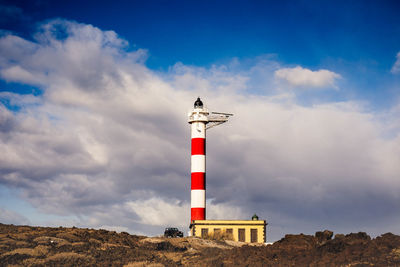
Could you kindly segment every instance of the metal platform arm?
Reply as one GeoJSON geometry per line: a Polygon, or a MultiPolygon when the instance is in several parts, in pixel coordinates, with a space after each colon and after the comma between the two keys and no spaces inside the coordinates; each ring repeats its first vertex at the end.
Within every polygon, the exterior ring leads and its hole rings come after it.
{"type": "Polygon", "coordinates": [[[208,120],[208,125],[207,123],[206,130],[207,130],[211,128],[224,123],[227,122],[230,116],[232,116],[234,115],[229,113],[215,112],[211,112],[211,114],[207,116],[208,120]]]}

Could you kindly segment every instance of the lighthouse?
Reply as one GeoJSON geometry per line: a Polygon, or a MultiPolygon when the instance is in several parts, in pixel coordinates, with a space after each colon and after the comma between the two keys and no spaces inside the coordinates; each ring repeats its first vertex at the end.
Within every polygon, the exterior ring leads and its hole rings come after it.
{"type": "Polygon", "coordinates": [[[251,220],[206,220],[206,131],[215,126],[227,122],[229,117],[234,114],[218,112],[209,112],[199,97],[194,103],[194,108],[188,114],[188,122],[191,126],[191,216],[189,236],[193,236],[205,238],[225,235],[233,240],[250,243],[266,243],[266,228],[267,222],[259,219],[258,215],[254,215],[251,220]]]}
{"type": "Polygon", "coordinates": [[[206,130],[212,127],[223,123],[227,121],[229,116],[232,116],[233,114],[214,112],[210,114],[207,108],[203,104],[199,96],[194,103],[194,108],[188,115],[188,123],[191,124],[191,221],[196,220],[206,220],[206,130]]]}

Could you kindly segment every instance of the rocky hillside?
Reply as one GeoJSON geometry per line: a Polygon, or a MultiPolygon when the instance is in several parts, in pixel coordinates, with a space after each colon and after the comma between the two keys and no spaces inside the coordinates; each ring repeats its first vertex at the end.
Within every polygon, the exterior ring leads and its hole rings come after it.
{"type": "Polygon", "coordinates": [[[389,233],[373,239],[364,233],[360,233],[344,235],[338,234],[333,238],[333,233],[328,231],[317,232],[315,236],[305,235],[287,235],[282,239],[272,245],[266,245],[250,246],[243,243],[230,241],[214,241],[195,238],[149,238],[111,231],[90,229],[68,228],[61,227],[57,228],[18,226],[0,224],[0,266],[151,266],[155,267],[168,266],[400,266],[400,237],[389,233]]]}

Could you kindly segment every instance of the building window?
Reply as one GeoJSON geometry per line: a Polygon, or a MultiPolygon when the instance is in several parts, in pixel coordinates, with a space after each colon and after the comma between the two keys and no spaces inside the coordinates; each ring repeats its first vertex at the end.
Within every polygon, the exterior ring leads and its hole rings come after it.
{"type": "Polygon", "coordinates": [[[203,228],[202,230],[201,228],[201,237],[203,238],[207,238],[208,236],[208,229],[207,228],[203,228]]]}
{"type": "Polygon", "coordinates": [[[219,234],[221,230],[220,228],[214,228],[214,234],[219,234]]]}
{"type": "Polygon", "coordinates": [[[257,229],[251,229],[251,242],[253,243],[257,243],[258,241],[258,236],[257,229]]]}
{"type": "Polygon", "coordinates": [[[244,242],[245,242],[245,229],[241,228],[242,229],[238,229],[238,238],[239,240],[237,241],[244,242]]]}

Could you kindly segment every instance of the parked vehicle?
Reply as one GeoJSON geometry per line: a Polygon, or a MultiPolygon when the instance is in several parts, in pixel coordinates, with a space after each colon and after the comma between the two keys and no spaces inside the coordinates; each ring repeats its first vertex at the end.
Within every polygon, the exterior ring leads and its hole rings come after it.
{"type": "Polygon", "coordinates": [[[177,228],[169,227],[170,228],[166,228],[164,233],[164,237],[183,237],[183,232],[179,231],[177,228]]]}

